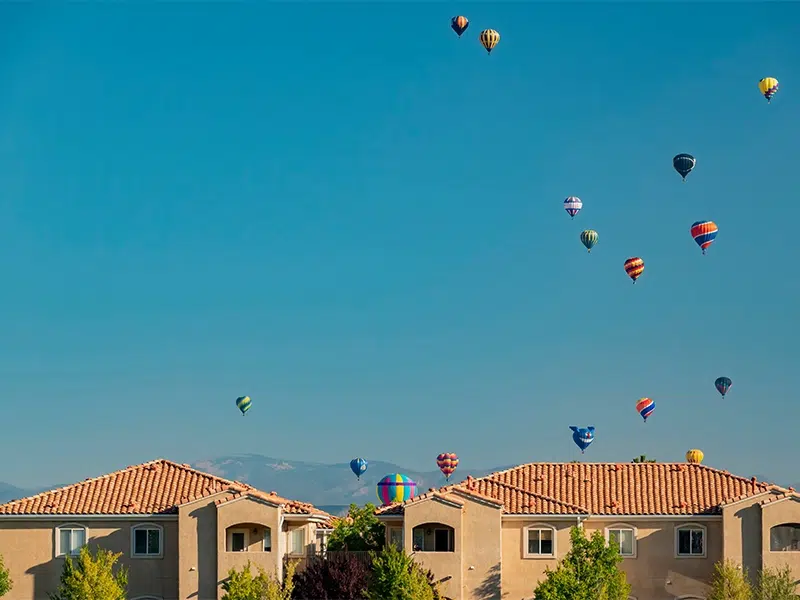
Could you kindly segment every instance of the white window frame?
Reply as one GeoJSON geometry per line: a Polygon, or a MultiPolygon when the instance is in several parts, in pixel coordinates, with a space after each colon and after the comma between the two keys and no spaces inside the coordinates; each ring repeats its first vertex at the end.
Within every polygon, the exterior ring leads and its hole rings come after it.
{"type": "Polygon", "coordinates": [[[557,545],[556,541],[557,537],[557,531],[554,526],[543,523],[535,523],[525,526],[523,529],[522,544],[523,558],[528,559],[538,559],[551,560],[556,558],[557,554],[557,545]],[[533,554],[528,552],[529,540],[529,532],[534,530],[550,530],[552,535],[552,554],[533,554]]]}
{"type": "Polygon", "coordinates": [[[776,527],[788,527],[790,526],[796,529],[800,529],[800,523],[794,522],[784,522],[770,527],[769,533],[770,537],[769,552],[782,554],[789,553],[796,553],[800,552],[800,549],[794,550],[772,550],[772,530],[776,527]]]}
{"type": "Polygon", "coordinates": [[[154,523],[141,523],[131,527],[131,557],[138,559],[158,559],[163,558],[164,552],[164,532],[163,527],[154,523]],[[137,553],[135,549],[135,539],[136,531],[140,530],[157,530],[159,533],[159,550],[157,554],[137,553]]]}
{"type": "Polygon", "coordinates": [[[404,542],[404,532],[402,527],[389,527],[388,529],[389,531],[388,540],[390,544],[393,543],[392,534],[395,532],[399,533],[399,548],[403,550],[404,542]]]}
{"type": "Polygon", "coordinates": [[[273,545],[272,536],[272,528],[265,526],[264,529],[262,543],[262,552],[272,552],[272,543],[273,545]],[[266,546],[267,536],[268,534],[270,543],[269,550],[266,546]]]}
{"type": "Polygon", "coordinates": [[[306,540],[306,531],[305,527],[299,527],[291,529],[287,532],[289,538],[288,541],[289,550],[288,555],[293,556],[304,556],[306,552],[307,541],[306,540]],[[301,548],[300,552],[297,552],[294,547],[294,534],[299,531],[301,532],[302,540],[301,548]]]}
{"type": "Polygon", "coordinates": [[[76,523],[67,523],[54,528],[54,553],[56,557],[74,556],[78,555],[82,546],[68,553],[61,548],[61,531],[64,530],[71,530],[69,531],[82,530],[84,533],[84,545],[87,545],[89,541],[89,531],[86,526],[76,523]]]}
{"type": "Polygon", "coordinates": [[[675,558],[684,559],[706,559],[708,551],[707,545],[708,541],[707,529],[705,526],[698,523],[690,522],[676,525],[674,531],[674,554],[675,558]],[[679,532],[682,530],[698,530],[702,531],[703,537],[703,550],[702,554],[679,554],[679,532]]]}
{"type": "MultiPolygon", "coordinates": [[[[624,523],[615,523],[605,528],[605,537],[606,543],[610,544],[610,532],[615,531],[628,530],[632,532],[632,554],[624,554],[620,551],[620,556],[624,558],[637,558],[637,539],[638,533],[637,528],[632,525],[624,523]]],[[[704,542],[705,544],[705,537],[704,542]]]]}
{"type": "Polygon", "coordinates": [[[225,552],[231,553],[248,552],[250,546],[249,529],[243,528],[229,528],[226,533],[226,543],[225,552]],[[232,549],[232,543],[233,535],[238,533],[242,533],[244,537],[244,548],[240,551],[232,549]]]}

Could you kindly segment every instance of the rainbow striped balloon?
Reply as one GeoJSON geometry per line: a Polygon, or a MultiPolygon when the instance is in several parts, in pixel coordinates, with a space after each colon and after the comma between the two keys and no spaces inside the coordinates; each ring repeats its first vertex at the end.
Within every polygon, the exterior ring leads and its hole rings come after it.
{"type": "Polygon", "coordinates": [[[644,397],[639,400],[636,405],[636,409],[645,421],[646,422],[647,418],[654,412],[656,405],[654,401],[650,398],[644,397]]]}
{"type": "Polygon", "coordinates": [[[700,247],[702,249],[702,253],[705,254],[708,247],[713,243],[718,233],[718,229],[716,225],[713,221],[700,221],[693,223],[689,231],[695,241],[700,247]]]}
{"type": "Polygon", "coordinates": [[[385,476],[378,482],[376,491],[378,498],[384,506],[397,502],[404,502],[414,497],[416,489],[416,483],[406,475],[397,473],[392,473],[385,476]]]}

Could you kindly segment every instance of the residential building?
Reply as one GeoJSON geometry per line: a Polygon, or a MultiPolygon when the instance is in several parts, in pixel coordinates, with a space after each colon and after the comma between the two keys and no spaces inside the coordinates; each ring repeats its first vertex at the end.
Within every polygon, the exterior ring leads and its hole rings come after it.
{"type": "Polygon", "coordinates": [[[547,567],[553,569],[570,548],[569,529],[577,524],[589,534],[598,531],[619,547],[623,560],[621,564],[632,587],[630,600],[701,600],[706,594],[716,561],[731,558],[754,574],[764,566],[790,565],[796,580],[800,580],[800,495],[790,490],[698,464],[672,463],[532,463],[424,493],[406,502],[380,508],[377,515],[387,526],[387,541],[401,545],[440,579],[448,578],[442,592],[456,600],[530,600],[547,567]]]}
{"type": "Polygon", "coordinates": [[[285,499],[272,492],[266,493],[251,486],[198,471],[187,465],[160,459],[51,491],[0,505],[0,551],[15,583],[8,600],[46,600],[57,589],[65,555],[76,555],[84,544],[122,553],[120,562],[129,569],[129,599],[134,600],[218,600],[222,595],[221,584],[231,568],[241,568],[249,562],[281,576],[285,557],[298,559],[301,569],[308,554],[319,549],[330,529],[331,515],[307,503],[285,499]]]}

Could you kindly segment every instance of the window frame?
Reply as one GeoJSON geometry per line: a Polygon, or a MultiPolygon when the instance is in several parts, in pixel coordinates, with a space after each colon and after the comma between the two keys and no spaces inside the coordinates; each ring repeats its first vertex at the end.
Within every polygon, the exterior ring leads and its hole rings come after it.
{"type": "Polygon", "coordinates": [[[63,558],[67,556],[78,556],[82,547],[88,545],[89,541],[89,528],[78,523],[65,523],[54,528],[54,556],[57,558],[63,558]],[[61,544],[61,530],[68,530],[72,531],[81,530],[84,532],[84,544],[76,549],[78,550],[69,553],[62,551],[61,544]]]}
{"type": "Polygon", "coordinates": [[[774,550],[772,547],[772,530],[778,527],[791,527],[799,532],[800,532],[800,523],[796,522],[785,522],[771,526],[769,532],[770,541],[769,550],[770,552],[779,553],[785,553],[800,552],[800,543],[797,549],[781,550],[774,550]]]}
{"type": "MultiPolygon", "coordinates": [[[[615,523],[606,527],[604,532],[606,543],[610,545],[610,533],[613,531],[619,531],[628,530],[632,532],[632,554],[623,554],[620,550],[619,555],[623,558],[637,558],[638,554],[637,543],[638,532],[635,526],[625,523],[615,523]]],[[[705,544],[705,537],[704,542],[705,544]]]]}
{"type": "Polygon", "coordinates": [[[307,548],[306,531],[305,526],[291,529],[287,532],[289,537],[289,546],[287,554],[294,557],[305,556],[307,548]],[[301,534],[302,538],[302,547],[300,552],[296,552],[294,546],[294,536],[298,530],[301,534]]]}
{"type": "Polygon", "coordinates": [[[707,527],[699,523],[691,522],[680,524],[675,526],[674,531],[674,557],[680,559],[703,559],[707,558],[708,550],[707,546],[708,542],[707,527]],[[681,530],[698,530],[702,532],[703,544],[703,550],[702,554],[681,554],[679,551],[679,538],[681,530]]]}
{"type": "MultiPolygon", "coordinates": [[[[523,559],[554,560],[557,556],[557,531],[554,526],[544,523],[534,523],[523,527],[522,543],[523,559]],[[552,554],[529,553],[529,533],[534,530],[539,531],[546,530],[550,530],[552,537],[552,554]]],[[[541,539],[540,546],[541,548],[541,539]]]]}
{"type": "Polygon", "coordinates": [[[399,549],[403,549],[404,543],[404,531],[402,527],[388,527],[388,544],[394,544],[393,538],[393,534],[396,533],[399,535],[399,549]]]}
{"type": "Polygon", "coordinates": [[[161,559],[164,555],[164,530],[162,526],[154,523],[139,523],[131,527],[131,551],[130,555],[132,559],[161,559]],[[159,532],[159,552],[155,554],[151,554],[147,553],[143,554],[136,552],[136,545],[135,543],[136,533],[136,532],[140,530],[146,531],[155,530],[159,532]]]}
{"type": "Polygon", "coordinates": [[[226,530],[226,544],[225,549],[226,553],[244,553],[249,552],[250,544],[249,533],[249,529],[243,528],[231,527],[226,530]],[[243,534],[244,546],[242,550],[232,550],[233,542],[233,534],[243,534]]]}
{"type": "Polygon", "coordinates": [[[262,537],[262,542],[261,546],[262,552],[272,552],[272,530],[269,526],[264,526],[262,537]],[[267,548],[266,544],[268,535],[270,543],[269,548],[267,548]]]}

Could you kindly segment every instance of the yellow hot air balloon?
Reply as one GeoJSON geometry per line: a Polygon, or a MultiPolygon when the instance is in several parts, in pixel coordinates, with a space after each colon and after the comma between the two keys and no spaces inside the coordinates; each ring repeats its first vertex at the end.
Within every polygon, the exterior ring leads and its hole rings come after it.
{"type": "Polygon", "coordinates": [[[773,95],[778,91],[779,87],[779,83],[777,79],[773,77],[765,77],[760,80],[758,84],[760,91],[765,97],[769,104],[773,95]]]}
{"type": "Polygon", "coordinates": [[[686,462],[694,464],[698,464],[702,463],[704,456],[703,452],[698,449],[690,449],[686,454],[686,462]]]}
{"type": "Polygon", "coordinates": [[[481,43],[490,55],[491,52],[500,40],[500,34],[496,31],[492,29],[486,29],[480,33],[479,38],[481,43]]]}

